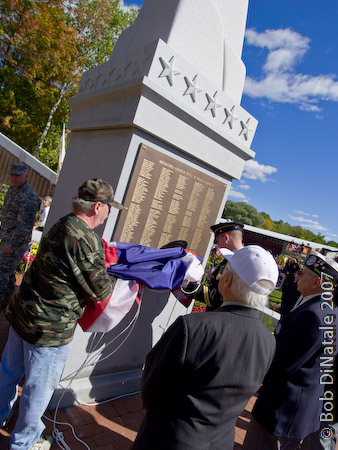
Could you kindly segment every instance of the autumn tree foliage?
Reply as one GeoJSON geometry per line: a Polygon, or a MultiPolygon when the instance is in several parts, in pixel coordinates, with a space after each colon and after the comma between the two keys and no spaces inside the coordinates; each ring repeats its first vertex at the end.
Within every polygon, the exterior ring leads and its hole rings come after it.
{"type": "Polygon", "coordinates": [[[135,20],[137,10],[124,11],[120,8],[119,0],[63,1],[59,0],[1,0],[0,5],[0,131],[55,170],[59,151],[62,123],[67,123],[69,115],[67,100],[76,93],[81,75],[84,71],[101,63],[107,61],[121,32],[135,20]]]}

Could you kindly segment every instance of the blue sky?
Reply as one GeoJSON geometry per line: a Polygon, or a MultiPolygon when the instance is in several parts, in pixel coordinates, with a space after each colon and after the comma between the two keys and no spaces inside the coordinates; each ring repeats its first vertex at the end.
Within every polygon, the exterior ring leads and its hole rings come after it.
{"type": "MultiPolygon", "coordinates": [[[[258,209],[269,214],[273,220],[280,220],[309,229],[315,233],[320,233],[330,240],[338,241],[338,211],[337,207],[338,151],[338,37],[337,29],[338,15],[338,0],[249,0],[249,7],[245,39],[242,58],[247,70],[247,76],[241,105],[259,121],[251,149],[256,152],[255,158],[247,162],[240,181],[234,181],[228,198],[234,201],[244,201],[258,209]]],[[[142,2],[125,0],[123,4],[141,6],[142,2]]]]}

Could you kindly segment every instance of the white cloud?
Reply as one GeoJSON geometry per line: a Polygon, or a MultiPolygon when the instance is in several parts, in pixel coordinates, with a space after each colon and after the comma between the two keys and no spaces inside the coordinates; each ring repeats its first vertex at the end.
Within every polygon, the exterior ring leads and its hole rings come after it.
{"type": "Polygon", "coordinates": [[[262,69],[263,75],[261,79],[256,80],[247,76],[244,90],[247,95],[254,98],[266,98],[273,101],[284,103],[292,103],[297,104],[300,109],[312,111],[320,111],[320,107],[316,104],[321,100],[334,101],[338,101],[338,84],[337,77],[331,74],[314,76],[305,74],[299,74],[295,73],[295,65],[300,62],[309,49],[310,39],[290,29],[268,30],[260,33],[253,29],[246,30],[246,44],[268,49],[268,54],[265,63],[262,69]]]}
{"type": "Polygon", "coordinates": [[[133,8],[139,9],[140,7],[140,6],[136,4],[137,3],[131,4],[125,5],[124,0],[120,0],[120,8],[124,10],[129,10],[133,8]]]}
{"type": "Polygon", "coordinates": [[[289,28],[285,29],[280,29],[274,30],[268,29],[261,33],[257,32],[255,29],[247,29],[245,35],[246,39],[249,44],[258,46],[262,48],[265,47],[270,50],[274,50],[278,49],[282,47],[288,49],[301,53],[306,51],[309,46],[310,39],[302,36],[298,33],[289,28]]]}
{"type": "MultiPolygon", "coordinates": [[[[312,230],[319,231],[317,232],[322,232],[327,230],[327,228],[319,224],[314,224],[316,225],[308,225],[308,229],[309,228],[312,230]]],[[[300,224],[304,227],[307,225],[305,224],[300,224]]]]}
{"type": "Polygon", "coordinates": [[[248,160],[245,164],[243,172],[243,177],[248,179],[255,180],[259,180],[262,182],[272,181],[267,176],[277,172],[277,168],[271,166],[265,165],[263,165],[259,163],[255,160],[248,160]]]}
{"type": "Polygon", "coordinates": [[[300,210],[293,210],[294,213],[295,211],[295,213],[307,216],[312,216],[310,217],[317,218],[318,220],[319,216],[318,215],[304,212],[300,210]]]}
{"type": "Polygon", "coordinates": [[[305,218],[301,216],[300,217],[289,215],[289,217],[300,225],[300,226],[312,229],[312,230],[321,231],[325,231],[329,229],[323,226],[317,221],[305,218]]]}
{"type": "Polygon", "coordinates": [[[307,219],[303,217],[298,217],[290,215],[289,216],[292,220],[299,221],[305,223],[314,224],[318,224],[318,222],[316,221],[310,220],[312,219],[307,219]]]}
{"type": "Polygon", "coordinates": [[[332,238],[338,238],[338,235],[333,233],[327,233],[327,235],[326,239],[328,240],[332,240],[332,238]]]}
{"type": "Polygon", "coordinates": [[[247,190],[251,189],[250,185],[246,184],[241,184],[237,186],[239,189],[247,190]]]}
{"type": "Polygon", "coordinates": [[[248,202],[250,199],[244,194],[235,190],[231,187],[228,197],[235,198],[241,201],[248,202]]]}

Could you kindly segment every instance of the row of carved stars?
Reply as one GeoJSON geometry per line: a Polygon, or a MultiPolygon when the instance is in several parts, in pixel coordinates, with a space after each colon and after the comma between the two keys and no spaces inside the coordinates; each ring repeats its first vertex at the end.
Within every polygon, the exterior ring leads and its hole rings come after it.
{"type": "MultiPolygon", "coordinates": [[[[230,129],[233,130],[234,122],[239,119],[234,113],[235,105],[230,108],[225,107],[218,103],[217,102],[218,91],[212,96],[207,93],[205,93],[208,103],[205,109],[206,111],[210,110],[213,117],[215,118],[217,113],[217,108],[223,108],[226,117],[223,123],[224,124],[228,123],[230,129]]],[[[161,57],[159,59],[163,69],[159,76],[159,78],[165,77],[171,87],[174,86],[174,77],[182,73],[174,69],[174,55],[169,61],[167,61],[161,57]]],[[[204,91],[198,87],[197,82],[198,75],[196,75],[192,80],[185,76],[184,79],[187,87],[183,95],[189,95],[195,104],[197,94],[198,94],[204,91]]],[[[250,118],[248,118],[246,122],[240,120],[240,124],[242,129],[238,136],[243,136],[247,141],[249,137],[249,133],[253,131],[249,126],[250,118]]]]}
{"type": "MultiPolygon", "coordinates": [[[[117,67],[111,68],[108,73],[100,73],[95,79],[91,78],[87,78],[84,86],[80,86],[79,92],[90,90],[99,85],[103,86],[110,83],[111,77],[116,81],[122,81],[126,76],[127,71],[131,70],[131,76],[139,75],[143,73],[145,63],[149,58],[149,54],[143,54],[139,60],[135,61],[126,61],[126,65],[123,67],[117,67]]],[[[230,129],[234,130],[234,122],[240,119],[235,114],[235,105],[230,108],[223,106],[217,102],[217,96],[218,92],[216,92],[213,97],[209,94],[205,93],[207,101],[206,111],[210,110],[211,113],[214,119],[217,113],[217,108],[222,108],[225,114],[225,120],[223,121],[223,125],[227,123],[230,129]]],[[[162,68],[159,78],[165,77],[171,87],[174,86],[174,77],[182,73],[174,69],[174,55],[168,62],[162,57],[159,58],[162,68]]],[[[195,103],[197,94],[204,92],[197,86],[197,81],[198,75],[196,75],[191,81],[188,77],[184,76],[184,79],[187,87],[183,95],[190,95],[192,101],[195,103]]],[[[253,131],[250,127],[250,117],[246,121],[240,120],[241,130],[238,136],[243,136],[246,141],[249,139],[249,134],[253,131]]]]}

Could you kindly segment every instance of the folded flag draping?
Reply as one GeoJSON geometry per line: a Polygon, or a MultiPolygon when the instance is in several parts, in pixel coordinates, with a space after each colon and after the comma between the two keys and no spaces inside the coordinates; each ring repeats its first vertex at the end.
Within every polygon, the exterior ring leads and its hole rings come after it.
{"type": "Polygon", "coordinates": [[[107,272],[117,278],[113,292],[109,298],[102,302],[88,302],[83,315],[78,321],[84,331],[93,332],[106,332],[112,330],[123,318],[129,312],[135,301],[138,302],[138,294],[140,285],[145,285],[151,289],[172,291],[184,305],[185,299],[178,287],[185,286],[190,282],[200,281],[204,272],[201,263],[201,258],[194,254],[179,247],[164,249],[157,249],[135,244],[112,242],[108,243],[104,241],[107,272]]]}

